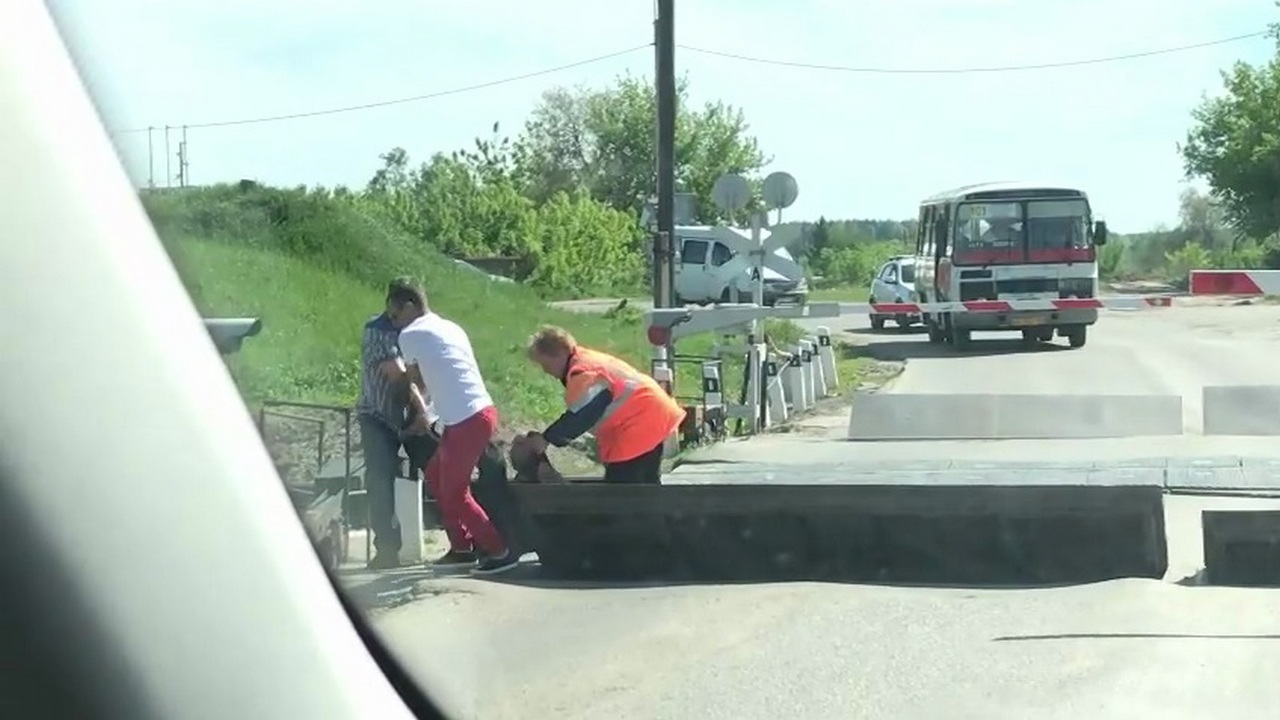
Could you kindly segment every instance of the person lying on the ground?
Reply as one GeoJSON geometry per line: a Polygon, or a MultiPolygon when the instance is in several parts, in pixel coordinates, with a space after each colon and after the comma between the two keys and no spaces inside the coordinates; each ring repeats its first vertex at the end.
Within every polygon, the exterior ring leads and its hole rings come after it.
{"type": "Polygon", "coordinates": [[[563,447],[587,432],[594,434],[600,461],[605,466],[604,481],[609,482],[659,484],[666,442],[677,431],[685,417],[685,411],[652,377],[640,372],[619,358],[580,346],[570,333],[560,327],[544,326],[530,338],[527,351],[530,358],[548,374],[559,379],[565,388],[566,411],[543,431],[525,436],[531,452],[544,453],[548,445],[563,447]]]}
{"type": "Polygon", "coordinates": [[[537,437],[538,433],[529,433],[513,439],[509,454],[512,468],[515,473],[514,482],[531,483],[563,483],[566,479],[553,466],[544,450],[535,450],[539,445],[536,439],[531,441],[531,436],[537,437]]]}

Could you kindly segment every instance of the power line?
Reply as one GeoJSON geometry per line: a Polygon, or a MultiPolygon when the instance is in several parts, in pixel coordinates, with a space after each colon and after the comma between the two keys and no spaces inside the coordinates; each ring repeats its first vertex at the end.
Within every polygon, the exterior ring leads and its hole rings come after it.
{"type": "MultiPolygon", "coordinates": [[[[763,58],[683,45],[676,47],[689,52],[745,62],[803,69],[866,74],[964,74],[1027,71],[1103,64],[1182,52],[1271,35],[1270,31],[1260,31],[1211,41],[1120,55],[1061,62],[985,67],[943,68],[904,68],[841,66],[763,58]]],[[[559,66],[471,85],[410,97],[304,112],[199,123],[188,123],[184,127],[191,129],[224,127],[275,122],[353,112],[428,100],[475,91],[547,75],[612,59],[652,47],[652,42],[559,66]]],[[[155,126],[110,131],[114,135],[154,132],[155,126]]]]}
{"type": "MultiPolygon", "coordinates": [[[[345,113],[422,101],[480,90],[551,74],[608,60],[652,47],[652,43],[637,46],[563,65],[485,82],[416,96],[319,110],[278,115],[199,123],[191,123],[181,126],[189,129],[210,128],[265,123],[345,113]]],[[[112,131],[115,135],[147,132],[153,128],[135,128],[112,131]]]]}
{"type": "Polygon", "coordinates": [[[963,74],[1026,71],[1091,65],[1123,61],[1182,52],[1241,41],[1271,35],[1270,30],[1251,33],[1200,43],[1127,54],[1062,62],[986,67],[944,68],[909,68],[863,67],[830,65],[762,58],[682,45],[676,46],[682,50],[705,55],[760,64],[818,70],[870,74],[963,74]]]}

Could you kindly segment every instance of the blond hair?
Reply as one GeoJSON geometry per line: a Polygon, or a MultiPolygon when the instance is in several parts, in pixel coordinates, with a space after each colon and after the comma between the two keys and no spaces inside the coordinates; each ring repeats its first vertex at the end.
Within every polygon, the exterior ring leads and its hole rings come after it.
{"type": "Polygon", "coordinates": [[[536,354],[546,356],[552,356],[562,353],[569,353],[577,348],[577,341],[567,330],[556,326],[547,325],[541,327],[529,338],[527,350],[530,354],[536,354]]]}

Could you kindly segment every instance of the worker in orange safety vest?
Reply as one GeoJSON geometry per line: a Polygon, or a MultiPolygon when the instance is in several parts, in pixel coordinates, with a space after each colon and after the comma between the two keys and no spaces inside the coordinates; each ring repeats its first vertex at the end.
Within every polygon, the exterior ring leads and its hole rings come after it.
{"type": "Polygon", "coordinates": [[[541,433],[530,433],[525,439],[533,452],[544,453],[548,445],[563,447],[586,432],[592,432],[596,439],[599,459],[605,467],[604,482],[659,484],[665,442],[681,425],[686,413],[654,379],[618,358],[580,346],[569,332],[559,327],[544,326],[530,338],[528,356],[547,373],[560,380],[565,388],[566,411],[541,433]]]}

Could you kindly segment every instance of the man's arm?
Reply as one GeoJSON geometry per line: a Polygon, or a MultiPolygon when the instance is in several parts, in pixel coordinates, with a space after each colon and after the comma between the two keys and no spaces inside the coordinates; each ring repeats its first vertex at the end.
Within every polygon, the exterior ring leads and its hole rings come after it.
{"type": "Polygon", "coordinates": [[[404,375],[408,383],[410,402],[417,415],[425,420],[429,417],[426,400],[424,394],[427,390],[417,363],[411,363],[406,367],[401,361],[400,370],[404,375]]]}
{"type": "Polygon", "coordinates": [[[541,433],[546,442],[557,447],[563,447],[590,430],[600,421],[614,399],[608,383],[602,378],[589,380],[586,388],[569,406],[564,413],[541,433]]]}

